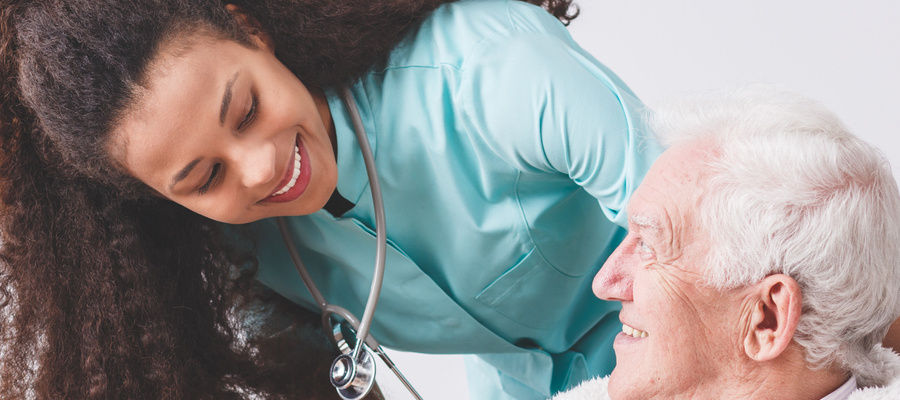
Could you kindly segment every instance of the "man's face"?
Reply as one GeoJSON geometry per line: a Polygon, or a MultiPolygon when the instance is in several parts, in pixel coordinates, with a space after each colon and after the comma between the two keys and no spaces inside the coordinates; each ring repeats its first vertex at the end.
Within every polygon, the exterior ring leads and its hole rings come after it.
{"type": "Polygon", "coordinates": [[[656,161],[629,203],[629,234],[603,266],[593,282],[594,293],[602,299],[622,301],[620,317],[624,329],[613,342],[618,364],[612,373],[609,390],[613,399],[640,399],[702,396],[706,387],[721,377],[741,354],[738,331],[743,294],[739,290],[722,292],[703,286],[704,261],[711,242],[698,223],[697,212],[705,189],[704,162],[716,148],[709,144],[695,142],[670,148],[656,161]]]}

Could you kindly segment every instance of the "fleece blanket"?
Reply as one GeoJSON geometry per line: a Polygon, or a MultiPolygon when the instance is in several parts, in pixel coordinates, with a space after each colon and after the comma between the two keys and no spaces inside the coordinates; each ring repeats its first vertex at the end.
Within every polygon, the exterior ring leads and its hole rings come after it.
{"type": "MultiPolygon", "coordinates": [[[[608,376],[587,381],[572,389],[566,392],[560,393],[553,397],[552,400],[610,400],[607,392],[608,376]]],[[[871,387],[861,388],[854,391],[849,398],[849,400],[900,400],[900,377],[894,379],[891,383],[883,387],[871,387]]]]}

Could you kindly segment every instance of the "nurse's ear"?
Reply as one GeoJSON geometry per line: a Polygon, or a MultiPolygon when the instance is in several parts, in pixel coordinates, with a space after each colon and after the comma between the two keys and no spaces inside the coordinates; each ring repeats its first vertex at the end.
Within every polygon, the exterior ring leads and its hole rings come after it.
{"type": "Polygon", "coordinates": [[[255,45],[274,54],[274,43],[270,35],[263,30],[261,25],[257,19],[247,13],[240,7],[234,4],[226,4],[225,8],[235,19],[238,23],[249,36],[251,40],[255,45]]]}

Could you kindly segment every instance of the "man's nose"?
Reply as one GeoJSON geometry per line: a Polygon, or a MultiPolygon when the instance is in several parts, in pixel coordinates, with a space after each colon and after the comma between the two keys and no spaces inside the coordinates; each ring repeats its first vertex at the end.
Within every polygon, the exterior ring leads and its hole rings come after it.
{"type": "Polygon", "coordinates": [[[272,182],[278,170],[276,163],[276,148],[273,142],[267,141],[262,141],[254,143],[241,143],[241,151],[235,152],[235,165],[239,166],[242,186],[250,188],[272,182]]]}
{"type": "Polygon", "coordinates": [[[605,300],[632,301],[633,279],[630,263],[636,260],[630,260],[629,254],[634,255],[627,250],[628,246],[633,245],[632,241],[625,239],[619,246],[608,258],[595,277],[592,284],[592,290],[597,297],[605,300]]]}

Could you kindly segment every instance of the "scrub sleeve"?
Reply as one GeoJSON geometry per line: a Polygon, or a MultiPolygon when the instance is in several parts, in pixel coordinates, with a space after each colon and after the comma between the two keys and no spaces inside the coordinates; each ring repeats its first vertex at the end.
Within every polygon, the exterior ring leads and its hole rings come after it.
{"type": "MultiPolygon", "coordinates": [[[[482,43],[480,51],[468,57],[461,69],[462,81],[459,99],[464,106],[466,129],[486,138],[499,157],[523,172],[566,176],[596,199],[597,204],[609,220],[623,227],[627,226],[626,206],[628,199],[661,149],[644,124],[644,106],[619,78],[573,43],[566,32],[548,31],[545,24],[535,25],[533,19],[513,19],[519,31],[501,40],[482,43]]],[[[466,362],[473,399],[529,399],[546,398],[549,393],[534,391],[534,383],[548,379],[542,372],[522,368],[522,355],[486,354],[467,357],[466,362]]],[[[621,326],[617,322],[597,325],[572,347],[581,349],[551,356],[552,361],[534,360],[531,365],[553,364],[547,385],[554,391],[562,390],[588,377],[609,373],[615,365],[610,343],[621,326]]],[[[592,246],[587,240],[582,246],[592,246]]],[[[531,356],[540,359],[540,353],[531,356]]]]}

